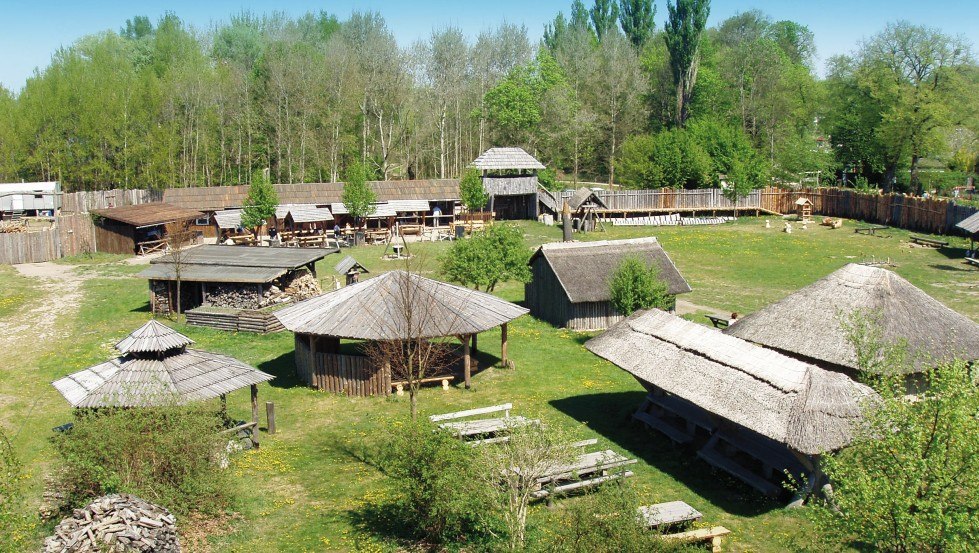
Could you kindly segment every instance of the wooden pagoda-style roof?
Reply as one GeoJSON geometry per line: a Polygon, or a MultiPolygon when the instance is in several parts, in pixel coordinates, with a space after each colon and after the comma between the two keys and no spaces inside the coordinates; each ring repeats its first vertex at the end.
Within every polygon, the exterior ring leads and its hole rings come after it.
{"type": "Polygon", "coordinates": [[[124,355],[56,380],[53,385],[74,408],[117,407],[145,407],[204,400],[218,397],[238,389],[271,380],[273,376],[230,357],[186,348],[192,341],[185,336],[155,321],[150,321],[119,342],[118,347],[124,355]]]}
{"type": "Polygon", "coordinates": [[[607,208],[607,207],[603,200],[592,190],[586,187],[580,187],[568,200],[569,207],[574,211],[578,210],[584,205],[588,203],[593,203],[600,208],[607,208]]]}
{"type": "Polygon", "coordinates": [[[100,217],[117,221],[139,228],[193,219],[203,216],[201,212],[196,210],[159,202],[93,210],[92,213],[100,217]]]}
{"type": "Polygon", "coordinates": [[[528,310],[492,295],[398,270],[309,299],[274,313],[286,329],[296,333],[369,340],[395,340],[449,336],[460,336],[478,333],[508,322],[529,312],[528,310]]]}
{"type": "Polygon", "coordinates": [[[845,447],[853,439],[853,424],[861,418],[863,403],[877,396],[871,389],[855,382],[844,374],[828,371],[658,310],[636,313],[585,344],[586,348],[632,374],[635,378],[688,401],[711,413],[763,435],[805,455],[816,455],[845,447]]]}
{"type": "Polygon", "coordinates": [[[521,148],[517,147],[495,147],[487,150],[474,160],[471,165],[477,169],[486,171],[507,170],[542,170],[546,168],[542,163],[521,148]]]}

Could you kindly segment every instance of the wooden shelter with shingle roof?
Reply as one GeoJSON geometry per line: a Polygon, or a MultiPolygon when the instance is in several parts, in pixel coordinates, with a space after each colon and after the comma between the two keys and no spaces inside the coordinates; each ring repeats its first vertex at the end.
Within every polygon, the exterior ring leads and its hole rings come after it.
{"type": "Polygon", "coordinates": [[[498,326],[502,329],[502,362],[507,360],[507,323],[527,313],[526,309],[486,293],[426,278],[416,274],[397,270],[316,297],[278,311],[275,315],[285,328],[295,333],[297,375],[311,386],[333,392],[364,396],[389,394],[391,390],[391,370],[374,366],[365,356],[340,354],[340,339],[364,341],[393,341],[447,337],[459,337],[463,343],[463,367],[467,388],[469,384],[471,336],[498,326]]]}
{"type": "Polygon", "coordinates": [[[769,495],[779,494],[783,470],[790,470],[797,478],[803,472],[814,484],[819,481],[818,456],[846,447],[853,438],[854,423],[860,420],[864,403],[876,397],[873,391],[842,374],[820,368],[656,309],[634,314],[585,344],[586,348],[633,375],[649,394],[634,417],[679,443],[700,445],[699,457],[769,495]],[[732,447],[738,454],[726,454],[732,447]]]}
{"type": "Polygon", "coordinates": [[[121,356],[59,379],[52,384],[74,408],[80,408],[160,406],[220,398],[233,391],[246,387],[252,389],[253,411],[257,423],[257,385],[275,377],[231,357],[187,348],[194,343],[191,339],[152,319],[115,345],[121,356]]]}
{"type": "Polygon", "coordinates": [[[913,358],[911,368],[917,370],[956,358],[970,361],[979,359],[979,324],[947,307],[892,271],[862,264],[849,264],[813,284],[732,324],[724,332],[828,369],[840,370],[853,374],[859,369],[856,348],[850,339],[847,327],[852,317],[862,315],[880,331],[880,340],[887,345],[905,344],[913,358]]]}
{"type": "Polygon", "coordinates": [[[505,220],[516,219],[536,219],[539,213],[537,196],[539,186],[537,172],[546,168],[542,163],[519,147],[497,147],[486,150],[470,164],[481,172],[484,189],[489,196],[488,210],[496,213],[496,218],[505,220]]]}
{"type": "Polygon", "coordinates": [[[544,244],[533,254],[529,262],[533,276],[531,281],[525,285],[526,304],[534,316],[557,326],[580,330],[598,330],[607,328],[624,317],[611,306],[609,284],[613,274],[627,257],[636,257],[659,269],[661,278],[666,281],[669,293],[674,295],[690,292],[690,287],[654,236],[636,239],[584,242],[565,242],[544,244]]]}
{"type": "Polygon", "coordinates": [[[204,217],[203,213],[193,208],[186,208],[165,203],[155,202],[150,203],[95,210],[91,212],[95,216],[96,240],[100,252],[132,255],[141,252],[141,244],[150,244],[160,242],[167,238],[167,224],[178,223],[190,227],[196,219],[204,217]]]}

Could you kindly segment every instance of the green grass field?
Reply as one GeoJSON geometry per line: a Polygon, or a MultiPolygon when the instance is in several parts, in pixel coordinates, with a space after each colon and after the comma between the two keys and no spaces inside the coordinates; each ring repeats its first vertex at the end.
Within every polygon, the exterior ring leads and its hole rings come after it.
{"type": "MultiPolygon", "coordinates": [[[[233,508],[239,515],[206,531],[212,551],[252,551],[393,550],[404,544],[374,531],[370,506],[392,491],[379,470],[365,461],[374,443],[397,431],[408,413],[407,398],[355,399],[316,392],[299,385],[293,375],[292,334],[283,333],[261,336],[176,325],[202,348],[232,355],[278,377],[260,388],[260,401],[275,401],[279,434],[264,437],[260,451],[241,454],[233,468],[239,493],[233,508]]],[[[510,353],[517,370],[489,368],[475,375],[473,390],[428,388],[419,397],[423,415],[512,401],[518,414],[531,415],[639,459],[634,481],[648,503],[681,499],[703,511],[706,522],[733,530],[725,550],[771,552],[812,548],[805,513],[784,511],[780,503],[767,501],[659,437],[629,424],[629,416],[644,396],[641,388],[629,375],[589,353],[582,345],[590,336],[557,329],[526,316],[510,325],[510,353]]],[[[684,300],[722,310],[749,313],[809,284],[849,262],[890,258],[899,274],[949,306],[979,322],[979,273],[960,261],[967,242],[953,238],[951,249],[935,250],[908,246],[908,232],[892,230],[886,238],[856,235],[850,223],[839,231],[817,226],[790,235],[764,227],[764,220],[749,218],[725,226],[692,228],[616,228],[579,237],[588,240],[656,235],[694,289],[684,300]]],[[[85,298],[78,311],[58,320],[59,337],[33,339],[29,329],[10,339],[0,359],[0,422],[14,438],[14,448],[28,470],[29,494],[35,504],[39,500],[45,474],[52,469],[51,428],[71,419],[69,407],[49,383],[55,379],[113,356],[112,344],[149,318],[146,281],[130,277],[140,268],[122,263],[115,256],[65,261],[78,264],[85,298]]],[[[0,267],[0,326],[13,326],[30,303],[49,302],[52,316],[58,312],[58,300],[8,267],[0,267]]],[[[448,243],[411,245],[420,269],[432,275],[448,243]]],[[[400,266],[380,259],[383,246],[359,248],[351,253],[374,274],[400,266]]],[[[494,365],[499,354],[499,331],[481,335],[479,367],[494,365]]],[[[559,239],[560,229],[527,222],[521,225],[531,245],[559,239]]],[[[230,395],[228,403],[233,416],[248,417],[247,390],[230,395]]],[[[533,532],[547,532],[551,513],[541,505],[532,513],[533,532]]],[[[523,286],[507,282],[496,293],[510,301],[522,301],[523,286]]],[[[331,256],[319,264],[320,277],[328,283],[338,256],[331,256]]]]}

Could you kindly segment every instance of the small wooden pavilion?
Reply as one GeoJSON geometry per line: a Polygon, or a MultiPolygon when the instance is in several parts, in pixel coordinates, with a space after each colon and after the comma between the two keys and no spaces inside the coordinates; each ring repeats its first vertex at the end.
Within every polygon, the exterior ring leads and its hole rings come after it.
{"type": "Polygon", "coordinates": [[[798,218],[800,221],[810,223],[812,220],[813,203],[808,197],[800,197],[795,202],[798,218]]]}
{"type": "Polygon", "coordinates": [[[586,187],[581,187],[567,200],[573,216],[577,221],[577,230],[584,232],[594,230],[596,226],[601,224],[598,217],[597,210],[608,208],[603,200],[592,190],[586,187]]]}
{"type": "Polygon", "coordinates": [[[892,271],[878,267],[859,264],[848,264],[815,283],[739,320],[723,331],[727,334],[750,341],[831,370],[839,370],[855,376],[859,370],[856,347],[850,339],[846,325],[848,318],[859,314],[876,319],[872,323],[878,325],[883,343],[894,345],[903,342],[914,356],[912,368],[918,370],[955,358],[971,361],[979,359],[979,324],[947,307],[892,271]]]}
{"type": "Polygon", "coordinates": [[[147,203],[91,211],[95,215],[96,241],[100,252],[123,254],[140,254],[165,249],[167,234],[167,225],[173,223],[185,224],[191,230],[202,230],[210,225],[202,212],[161,203],[147,203]]]}
{"type": "Polygon", "coordinates": [[[275,377],[228,356],[187,348],[194,343],[191,339],[152,319],[115,345],[121,356],[56,380],[53,385],[74,408],[133,407],[145,407],[178,404],[220,398],[224,407],[226,394],[245,387],[251,387],[252,420],[255,425],[253,439],[257,438],[258,406],[258,384],[271,380],[275,377]]]}
{"type": "Polygon", "coordinates": [[[979,238],[979,212],[978,212],[956,224],[957,229],[964,232],[970,238],[970,250],[975,251],[975,243],[979,238]]]}
{"type": "Polygon", "coordinates": [[[488,211],[496,213],[496,219],[507,220],[517,220],[521,219],[534,220],[538,217],[538,181],[537,172],[546,168],[541,162],[519,147],[497,147],[486,150],[470,164],[481,172],[484,189],[489,196],[488,211]]]}
{"type": "Polygon", "coordinates": [[[363,341],[398,341],[456,336],[463,343],[462,360],[465,383],[469,388],[471,368],[471,344],[475,335],[499,325],[502,331],[501,360],[507,362],[507,323],[529,311],[489,294],[430,279],[398,269],[279,310],[275,315],[285,328],[295,333],[296,367],[298,376],[311,387],[327,391],[360,396],[389,395],[392,390],[391,367],[376,367],[366,355],[341,353],[340,339],[363,341]]]}
{"type": "Polygon", "coordinates": [[[853,438],[853,425],[861,419],[863,403],[876,397],[872,390],[844,375],[816,367],[656,309],[634,314],[585,344],[586,348],[632,374],[649,394],[633,417],[678,443],[698,447],[698,457],[768,495],[778,495],[783,489],[780,484],[786,470],[796,477],[805,474],[814,490],[825,480],[819,469],[819,456],[845,447],[853,438]]]}
{"type": "Polygon", "coordinates": [[[526,304],[534,316],[558,326],[579,330],[599,330],[607,328],[624,317],[611,306],[609,281],[623,260],[629,257],[637,257],[660,270],[660,277],[666,281],[669,293],[675,295],[692,291],[690,287],[654,236],[645,238],[608,241],[551,243],[542,245],[532,256],[529,262],[533,275],[531,282],[525,285],[526,304]]]}

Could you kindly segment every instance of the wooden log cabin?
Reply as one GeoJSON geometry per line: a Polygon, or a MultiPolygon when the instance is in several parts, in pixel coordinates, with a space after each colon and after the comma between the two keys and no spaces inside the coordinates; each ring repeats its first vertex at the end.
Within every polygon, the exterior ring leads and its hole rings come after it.
{"type": "Polygon", "coordinates": [[[587,242],[568,242],[545,244],[538,248],[529,261],[532,271],[532,280],[525,285],[526,304],[534,316],[557,326],[578,330],[598,330],[607,328],[624,318],[611,306],[609,283],[611,276],[626,257],[636,257],[659,269],[661,278],[665,280],[670,294],[675,295],[690,292],[691,288],[657,240],[653,237],[635,239],[587,242]]]}

